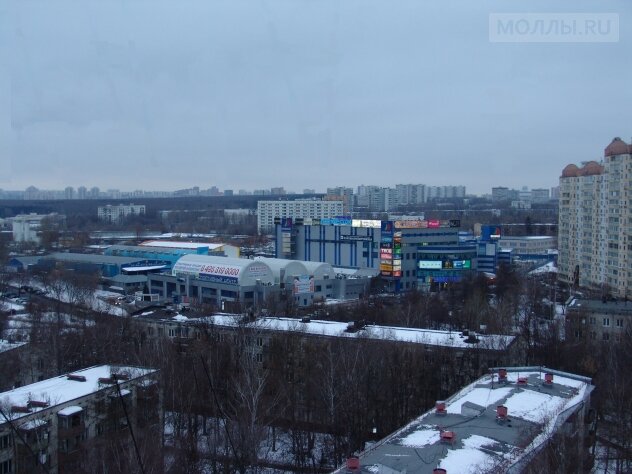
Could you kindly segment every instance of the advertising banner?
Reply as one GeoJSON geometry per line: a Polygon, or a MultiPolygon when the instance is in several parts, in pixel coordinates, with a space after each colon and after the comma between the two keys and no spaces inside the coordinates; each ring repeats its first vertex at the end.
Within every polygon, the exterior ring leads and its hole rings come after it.
{"type": "Polygon", "coordinates": [[[313,276],[303,275],[294,277],[293,288],[293,294],[297,295],[300,294],[306,294],[314,292],[314,280],[313,276]]]}
{"type": "Polygon", "coordinates": [[[443,267],[443,262],[440,260],[420,260],[418,263],[418,268],[422,269],[437,270],[441,270],[443,267]]]}

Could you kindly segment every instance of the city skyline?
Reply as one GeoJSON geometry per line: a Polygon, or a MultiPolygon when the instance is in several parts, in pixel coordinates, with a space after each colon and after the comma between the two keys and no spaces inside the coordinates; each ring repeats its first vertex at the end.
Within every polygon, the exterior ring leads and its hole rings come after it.
{"type": "MultiPolygon", "coordinates": [[[[4,113],[0,144],[0,178],[0,189],[23,189],[32,184],[41,189],[62,188],[70,182],[123,189],[181,189],[206,181],[224,189],[257,189],[290,182],[295,189],[405,181],[465,185],[470,193],[483,194],[494,186],[554,187],[565,162],[597,159],[614,136],[630,139],[631,110],[623,105],[632,102],[631,67],[625,60],[632,35],[628,27],[632,14],[625,1],[586,0],[573,5],[573,12],[615,13],[621,26],[618,41],[607,43],[494,43],[489,40],[490,15],[508,11],[504,0],[481,4],[460,0],[446,8],[430,3],[340,2],[248,4],[192,1],[181,5],[175,16],[170,2],[15,2],[0,7],[5,26],[0,51],[10,66],[0,77],[0,108],[4,113]]],[[[513,11],[559,12],[569,8],[563,1],[531,1],[511,4],[513,11]]]]}

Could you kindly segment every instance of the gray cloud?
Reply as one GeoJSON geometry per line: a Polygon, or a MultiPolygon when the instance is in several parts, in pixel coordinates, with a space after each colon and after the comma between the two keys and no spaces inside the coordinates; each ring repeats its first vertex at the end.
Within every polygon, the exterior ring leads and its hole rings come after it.
{"type": "Polygon", "coordinates": [[[0,74],[0,109],[6,111],[0,132],[2,160],[0,187],[19,188],[33,184],[41,188],[85,185],[129,189],[171,189],[196,185],[239,189],[282,185],[299,191],[304,187],[411,182],[466,185],[470,192],[488,192],[492,185],[553,186],[564,164],[597,158],[613,135],[631,136],[632,68],[629,61],[631,13],[626,1],[576,1],[572,11],[620,13],[620,42],[599,44],[505,44],[488,42],[488,14],[509,11],[565,12],[569,6],[563,1],[475,2],[464,0],[450,2],[300,1],[60,1],[12,1],[5,17],[1,51],[11,68],[0,74]]]}

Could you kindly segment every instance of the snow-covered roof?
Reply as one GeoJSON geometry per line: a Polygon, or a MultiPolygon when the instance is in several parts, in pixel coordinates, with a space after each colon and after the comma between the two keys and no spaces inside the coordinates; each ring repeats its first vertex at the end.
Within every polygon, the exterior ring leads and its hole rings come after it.
{"type": "MultiPolygon", "coordinates": [[[[506,335],[477,335],[479,342],[474,344],[466,342],[466,336],[461,336],[461,332],[371,325],[366,325],[364,329],[356,332],[347,332],[348,322],[312,320],[308,323],[304,323],[297,319],[280,317],[262,317],[246,325],[258,329],[265,330],[295,332],[333,337],[366,338],[371,339],[396,341],[446,347],[476,348],[494,350],[505,350],[514,340],[516,336],[506,335]]],[[[233,327],[239,324],[240,316],[228,314],[218,314],[205,318],[205,321],[215,325],[233,327]]]]}
{"type": "Polygon", "coordinates": [[[324,279],[325,277],[330,278],[335,278],[335,273],[331,264],[322,262],[303,261],[303,263],[307,269],[310,275],[314,276],[315,279],[324,279]]]}
{"type": "Polygon", "coordinates": [[[64,416],[70,416],[76,413],[83,411],[83,408],[80,406],[72,405],[64,408],[58,412],[59,415],[64,416]]]}
{"type": "Polygon", "coordinates": [[[122,268],[122,271],[127,273],[132,272],[139,272],[144,271],[159,270],[167,267],[165,266],[167,265],[152,265],[150,266],[138,266],[126,267],[122,268]]]}
{"type": "Polygon", "coordinates": [[[26,344],[26,342],[10,342],[6,340],[0,339],[0,353],[14,349],[22,346],[26,344]]]}
{"type": "Polygon", "coordinates": [[[304,276],[309,275],[308,270],[304,264],[305,262],[301,262],[296,260],[262,257],[256,257],[255,260],[263,262],[272,270],[275,280],[277,283],[281,282],[281,277],[285,281],[292,280],[294,276],[304,276]]]}
{"type": "Polygon", "coordinates": [[[529,275],[545,273],[557,273],[558,271],[557,267],[555,266],[554,262],[548,262],[548,263],[533,270],[529,272],[529,275]]]}
{"type": "Polygon", "coordinates": [[[129,381],[156,372],[156,370],[129,366],[120,366],[100,365],[73,372],[72,375],[85,377],[85,381],[73,380],[64,375],[48,379],[8,391],[0,393],[0,405],[10,411],[10,406],[26,406],[31,399],[48,403],[48,407],[31,406],[29,413],[13,413],[13,419],[20,418],[57,405],[61,405],[84,397],[107,387],[100,383],[98,379],[109,379],[113,373],[124,373],[129,375],[129,381]]]}
{"type": "Polygon", "coordinates": [[[177,248],[188,249],[198,249],[204,247],[210,250],[214,250],[220,248],[225,244],[213,243],[185,242],[181,241],[171,241],[153,240],[149,240],[151,241],[146,241],[139,244],[140,246],[151,247],[177,248]]]}
{"type": "MultiPolygon", "coordinates": [[[[538,367],[507,368],[507,383],[499,383],[497,374],[487,375],[461,390],[445,402],[446,414],[437,414],[434,408],[359,455],[362,473],[380,472],[379,467],[383,466],[400,472],[431,473],[438,466],[451,473],[522,472],[529,461],[567,419],[580,408],[586,406],[593,387],[589,378],[538,367]],[[440,438],[442,429],[454,433],[454,441],[448,444],[440,438]],[[499,405],[506,407],[508,420],[497,420],[497,409],[499,405]],[[553,383],[545,383],[545,373],[553,374],[553,383]],[[517,384],[519,377],[527,382],[517,384]]],[[[334,472],[346,472],[342,469],[334,472]]]]}
{"type": "Polygon", "coordinates": [[[180,277],[184,277],[191,276],[195,278],[229,284],[245,286],[251,286],[256,284],[257,280],[264,284],[274,284],[274,276],[273,272],[267,264],[261,261],[237,258],[192,254],[188,254],[181,257],[174,265],[172,271],[172,275],[180,277]]]}

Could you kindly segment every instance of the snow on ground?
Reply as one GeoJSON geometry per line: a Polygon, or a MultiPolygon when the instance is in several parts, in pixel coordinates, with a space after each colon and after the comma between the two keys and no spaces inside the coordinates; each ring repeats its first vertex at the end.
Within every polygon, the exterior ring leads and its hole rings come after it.
{"type": "MultiPolygon", "coordinates": [[[[297,456],[295,452],[296,444],[302,444],[304,450],[302,454],[307,466],[313,466],[320,467],[322,461],[332,458],[331,453],[331,436],[323,433],[310,433],[299,431],[287,431],[281,428],[273,429],[269,427],[264,427],[262,432],[263,436],[258,449],[258,456],[261,461],[280,465],[293,466],[297,456]],[[312,441],[307,441],[310,436],[312,441]]],[[[226,446],[224,423],[222,419],[212,417],[206,418],[207,434],[204,433],[200,416],[197,440],[197,446],[201,454],[209,453],[211,449],[221,449],[226,446]]],[[[164,431],[166,446],[175,447],[179,441],[190,439],[187,433],[186,427],[188,423],[181,423],[179,434],[176,425],[178,418],[178,414],[174,412],[165,412],[165,419],[164,431]]],[[[283,469],[266,468],[262,470],[258,468],[251,472],[270,474],[288,472],[283,469]]],[[[333,461],[323,465],[328,468],[333,468],[333,461]]]]}
{"type": "Polygon", "coordinates": [[[495,404],[500,400],[508,396],[513,389],[513,387],[492,388],[475,388],[466,394],[447,406],[447,412],[453,414],[460,414],[462,404],[466,402],[471,402],[483,407],[486,407],[490,405],[495,404]]]}

